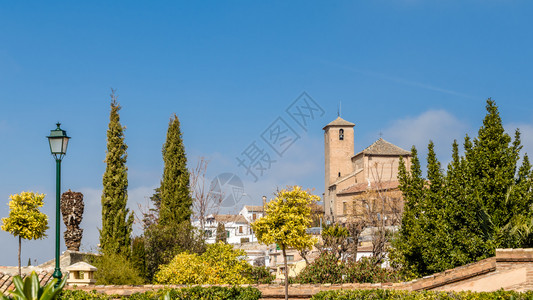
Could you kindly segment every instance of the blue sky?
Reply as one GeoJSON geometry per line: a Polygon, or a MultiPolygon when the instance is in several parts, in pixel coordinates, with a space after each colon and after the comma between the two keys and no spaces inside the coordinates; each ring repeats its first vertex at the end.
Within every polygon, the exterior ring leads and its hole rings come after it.
{"type": "MultiPolygon", "coordinates": [[[[94,249],[98,241],[101,183],[104,165],[110,88],[116,88],[121,106],[121,121],[127,128],[130,208],[137,210],[137,204],[144,205],[162,176],[161,149],[170,117],[175,112],[180,118],[189,165],[193,167],[200,156],[210,160],[208,175],[212,178],[224,172],[234,173],[243,180],[248,199],[227,211],[236,212],[244,202],[258,204],[262,195],[270,196],[276,188],[296,183],[323,193],[323,126],[335,118],[340,101],[342,117],[356,124],[355,150],[362,150],[383,134],[383,138],[406,149],[415,144],[422,152],[431,138],[435,141],[440,160],[445,164],[449,159],[452,141],[476,132],[484,115],[485,98],[491,97],[498,103],[506,129],[522,128],[524,151],[533,152],[533,107],[531,96],[533,61],[532,3],[525,1],[377,1],[226,1],[180,2],[174,1],[0,2],[0,136],[3,145],[0,149],[0,217],[8,216],[8,195],[28,190],[47,194],[44,210],[53,219],[55,192],[55,167],[45,138],[58,120],[72,138],[63,166],[63,188],[83,192],[86,201],[83,250],[94,249]],[[253,141],[261,142],[261,134],[280,116],[299,137],[256,182],[238,166],[236,159],[253,141]],[[303,128],[292,122],[285,111],[304,91],[324,110],[303,128]]],[[[53,257],[53,233],[46,240],[23,242],[23,264],[30,258],[40,263],[53,257]]],[[[2,231],[0,235],[0,265],[16,265],[17,239],[2,231]]]]}

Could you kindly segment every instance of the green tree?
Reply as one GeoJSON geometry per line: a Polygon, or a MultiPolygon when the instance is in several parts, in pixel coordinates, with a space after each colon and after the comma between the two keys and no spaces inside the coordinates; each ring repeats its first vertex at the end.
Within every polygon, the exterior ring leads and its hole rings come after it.
{"type": "Polygon", "coordinates": [[[323,226],[321,234],[323,244],[321,252],[329,252],[334,255],[337,260],[341,259],[344,253],[348,252],[349,243],[348,239],[349,235],[349,231],[344,227],[338,224],[336,224],[323,226]]]}
{"type": "Polygon", "coordinates": [[[472,139],[467,135],[464,140],[464,156],[460,156],[457,141],[453,143],[452,159],[444,176],[435,155],[432,141],[428,147],[428,186],[420,185],[421,176],[417,166],[413,171],[413,166],[419,164],[417,158],[413,155],[413,165],[409,174],[401,163],[399,174],[400,188],[404,195],[405,207],[401,228],[395,241],[392,257],[395,262],[401,264],[416,275],[425,275],[473,262],[494,255],[496,247],[526,247],[533,244],[533,218],[528,209],[533,203],[533,195],[531,177],[532,172],[528,157],[525,156],[521,167],[517,169],[521,147],[519,130],[516,131],[514,141],[504,130],[496,104],[488,98],[486,108],[487,112],[477,136],[472,139]]]}
{"type": "Polygon", "coordinates": [[[285,299],[288,299],[288,271],[286,251],[290,247],[295,248],[299,250],[311,248],[314,243],[314,239],[306,232],[311,222],[311,204],[321,199],[317,196],[310,193],[297,186],[288,189],[284,189],[278,192],[275,199],[267,203],[265,211],[266,215],[251,224],[259,242],[269,245],[276,244],[281,248],[284,259],[285,275],[285,299]]]}
{"type": "Polygon", "coordinates": [[[138,273],[141,278],[147,278],[146,269],[146,263],[145,240],[144,236],[138,236],[133,238],[132,243],[132,247],[131,262],[132,266],[136,269],[138,273]]]}
{"type": "Polygon", "coordinates": [[[411,150],[411,162],[410,171],[408,171],[402,156],[399,160],[399,171],[398,179],[400,184],[399,187],[403,194],[404,203],[404,210],[398,234],[392,242],[391,257],[394,263],[402,267],[406,277],[416,277],[424,265],[422,253],[422,249],[424,238],[422,224],[419,220],[423,211],[422,206],[424,202],[425,183],[423,178],[420,164],[416,148],[413,146],[411,150]]]}
{"type": "Polygon", "coordinates": [[[103,176],[103,191],[101,199],[102,209],[102,227],[100,231],[100,246],[103,253],[120,253],[129,257],[130,253],[133,215],[126,206],[128,197],[127,194],[128,183],[126,162],[127,158],[127,146],[124,140],[124,128],[120,123],[119,111],[121,107],[113,90],[112,89],[110,120],[107,132],[107,139],[106,170],[103,176]]]}
{"type": "Polygon", "coordinates": [[[161,198],[159,216],[159,224],[164,225],[175,223],[190,222],[190,218],[192,213],[192,200],[189,189],[189,172],[186,165],[187,161],[180,128],[180,123],[178,117],[174,114],[173,118],[170,120],[165,144],[163,146],[164,172],[160,190],[161,198]]]}
{"type": "Polygon", "coordinates": [[[97,270],[95,274],[96,284],[101,285],[138,285],[143,284],[143,280],[139,274],[138,270],[134,266],[130,260],[123,254],[119,253],[112,253],[110,252],[96,258],[93,262],[97,270]]]}
{"type": "Polygon", "coordinates": [[[227,241],[227,234],[225,229],[225,225],[223,222],[219,222],[217,226],[216,233],[216,242],[221,242],[226,243],[227,241]]]}
{"type": "Polygon", "coordinates": [[[155,274],[161,265],[167,264],[179,253],[186,251],[199,254],[205,252],[205,244],[202,233],[195,228],[188,222],[184,222],[180,224],[167,224],[169,225],[154,224],[144,231],[145,251],[145,256],[146,280],[151,282],[155,274]]]}
{"type": "Polygon", "coordinates": [[[47,235],[45,233],[48,228],[48,219],[47,215],[39,211],[39,208],[43,206],[45,194],[38,194],[31,192],[23,192],[19,194],[10,195],[9,209],[10,207],[9,217],[5,218],[2,218],[2,224],[1,229],[12,234],[13,236],[18,237],[19,244],[18,255],[18,267],[19,275],[21,275],[21,239],[26,239],[30,240],[37,239],[41,239],[47,235]]]}

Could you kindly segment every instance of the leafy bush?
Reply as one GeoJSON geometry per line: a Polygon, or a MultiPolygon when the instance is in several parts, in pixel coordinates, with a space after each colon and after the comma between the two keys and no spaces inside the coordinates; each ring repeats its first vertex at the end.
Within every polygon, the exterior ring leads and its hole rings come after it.
{"type": "Polygon", "coordinates": [[[244,275],[252,268],[246,261],[242,259],[245,255],[244,250],[236,250],[230,245],[220,242],[208,246],[206,252],[199,256],[196,254],[183,253],[176,255],[170,263],[162,266],[155,276],[155,282],[162,284],[242,284],[251,283],[251,280],[244,275]]]}
{"type": "Polygon", "coordinates": [[[57,300],[109,300],[118,298],[114,296],[109,296],[104,294],[98,293],[95,291],[88,292],[80,290],[63,290],[58,296],[57,300]]]}
{"type": "Polygon", "coordinates": [[[345,263],[338,260],[334,253],[327,252],[323,252],[315,261],[302,270],[294,280],[295,283],[310,283],[314,284],[323,283],[367,283],[384,282],[399,281],[400,277],[398,273],[390,269],[382,268],[371,258],[362,257],[358,262],[352,261],[345,263]]]}
{"type": "Polygon", "coordinates": [[[468,291],[464,292],[442,292],[422,291],[418,292],[414,291],[392,290],[376,289],[374,290],[347,290],[325,291],[316,294],[310,299],[315,300],[354,300],[379,299],[410,300],[474,300],[511,299],[515,300],[530,299],[533,297],[533,291],[530,291],[523,293],[512,291],[505,291],[501,290],[494,292],[472,292],[468,291]]]}
{"type": "Polygon", "coordinates": [[[256,266],[252,266],[245,274],[245,276],[249,278],[252,282],[252,283],[261,284],[270,284],[275,280],[275,276],[270,274],[270,271],[268,267],[260,266],[262,267],[256,266]]]}
{"type": "Polygon", "coordinates": [[[261,293],[258,289],[250,287],[221,287],[217,286],[209,287],[204,287],[197,286],[189,288],[159,290],[154,292],[138,293],[131,295],[127,300],[138,300],[159,299],[166,295],[168,295],[170,299],[182,300],[189,299],[222,300],[256,300],[261,298],[261,293]]]}
{"type": "MultiPolygon", "coordinates": [[[[122,297],[130,300],[157,300],[164,299],[167,294],[169,299],[183,300],[188,299],[221,300],[256,300],[261,298],[261,293],[257,288],[249,287],[221,287],[217,286],[209,287],[204,287],[196,286],[191,288],[171,289],[163,289],[155,291],[150,291],[142,293],[136,293],[128,297],[122,297]]],[[[110,296],[93,292],[88,292],[77,290],[63,290],[58,299],[63,300],[103,300],[120,299],[121,296],[116,295],[110,296]]]]}
{"type": "Polygon", "coordinates": [[[304,268],[297,276],[294,280],[294,282],[303,284],[308,283],[342,283],[342,276],[344,272],[344,264],[338,261],[335,254],[327,252],[322,252],[316,260],[304,268]]]}
{"type": "Polygon", "coordinates": [[[14,297],[7,297],[0,294],[0,299],[3,300],[15,299],[20,300],[50,300],[55,299],[58,293],[62,290],[66,283],[66,277],[64,277],[62,281],[56,287],[57,279],[54,279],[43,287],[40,286],[38,275],[34,271],[30,274],[32,275],[25,277],[24,282],[20,276],[16,276],[12,279],[15,286],[15,290],[10,292],[14,297]]]}
{"type": "Polygon", "coordinates": [[[154,224],[145,229],[144,235],[145,251],[145,255],[144,259],[146,280],[152,282],[156,273],[160,268],[161,265],[169,264],[176,255],[182,252],[186,251],[199,254],[205,252],[205,244],[203,239],[203,235],[188,222],[184,222],[180,224],[170,224],[166,225],[154,224]]]}
{"type": "Polygon", "coordinates": [[[95,274],[96,284],[101,285],[136,285],[143,284],[143,279],[138,275],[138,271],[134,268],[132,264],[124,255],[110,253],[95,258],[93,262],[98,269],[95,274]]]}
{"type": "Polygon", "coordinates": [[[378,263],[377,265],[374,258],[363,257],[357,262],[352,261],[348,262],[345,266],[345,272],[346,276],[345,281],[352,283],[365,283],[388,282],[394,282],[402,280],[399,273],[391,269],[387,268],[382,268],[378,263]]]}

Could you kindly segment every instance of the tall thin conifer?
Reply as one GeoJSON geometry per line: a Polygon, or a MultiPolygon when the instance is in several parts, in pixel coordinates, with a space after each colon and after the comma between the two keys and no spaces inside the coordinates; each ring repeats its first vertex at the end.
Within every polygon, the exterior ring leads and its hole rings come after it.
{"type": "Polygon", "coordinates": [[[167,134],[166,141],[163,147],[164,172],[160,190],[161,198],[159,217],[159,224],[163,225],[174,224],[178,224],[186,221],[189,222],[192,212],[192,200],[189,189],[189,183],[190,175],[186,165],[187,161],[180,128],[180,123],[178,117],[174,114],[169,123],[167,134]]]}
{"type": "Polygon", "coordinates": [[[107,152],[105,161],[106,165],[106,170],[103,176],[103,191],[101,199],[102,209],[102,227],[100,230],[100,247],[103,253],[123,254],[129,256],[131,252],[131,236],[133,220],[133,215],[126,206],[128,198],[127,193],[128,184],[126,163],[127,159],[127,146],[124,140],[124,128],[120,122],[119,110],[121,109],[114,91],[112,89],[110,120],[107,132],[107,152]]]}

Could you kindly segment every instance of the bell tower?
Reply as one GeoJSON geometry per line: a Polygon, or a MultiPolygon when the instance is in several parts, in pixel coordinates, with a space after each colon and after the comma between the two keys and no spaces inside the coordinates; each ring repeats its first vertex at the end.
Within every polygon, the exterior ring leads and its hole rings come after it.
{"type": "Polygon", "coordinates": [[[337,208],[335,204],[336,187],[335,182],[353,172],[351,159],[354,154],[354,128],[355,124],[342,119],[339,115],[339,117],[324,127],[325,163],[325,177],[324,204],[325,214],[328,220],[332,220],[332,216],[336,215],[337,208]]]}

